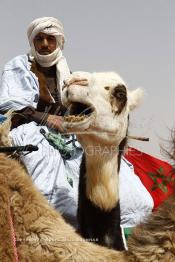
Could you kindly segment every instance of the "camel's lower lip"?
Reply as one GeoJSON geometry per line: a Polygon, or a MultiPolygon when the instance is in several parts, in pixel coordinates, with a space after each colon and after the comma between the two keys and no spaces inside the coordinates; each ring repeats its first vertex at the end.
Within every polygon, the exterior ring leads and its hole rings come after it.
{"type": "Polygon", "coordinates": [[[71,104],[69,106],[68,112],[69,114],[65,116],[64,117],[64,122],[69,123],[76,123],[85,122],[90,119],[93,114],[94,116],[95,110],[96,109],[92,107],[92,105],[80,103],[81,102],[71,102],[71,104]]]}
{"type": "Polygon", "coordinates": [[[81,131],[88,130],[93,122],[94,122],[95,116],[95,112],[92,113],[92,114],[84,116],[79,116],[79,117],[71,115],[67,116],[63,118],[64,122],[63,123],[63,127],[68,131],[72,131],[76,133],[77,131],[81,131]]]}
{"type": "Polygon", "coordinates": [[[91,117],[92,114],[88,114],[90,115],[81,115],[83,116],[79,115],[81,116],[77,115],[71,115],[65,116],[63,117],[64,121],[64,122],[75,123],[84,122],[82,121],[86,120],[91,117]]]}

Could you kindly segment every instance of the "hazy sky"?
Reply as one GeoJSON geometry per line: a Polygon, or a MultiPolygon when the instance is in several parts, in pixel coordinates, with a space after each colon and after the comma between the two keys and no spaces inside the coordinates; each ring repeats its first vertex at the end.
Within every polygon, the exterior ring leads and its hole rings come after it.
{"type": "Polygon", "coordinates": [[[131,116],[130,133],[133,135],[146,136],[150,138],[150,142],[141,142],[133,143],[136,147],[156,156],[161,157],[159,143],[163,143],[162,139],[170,138],[169,129],[175,127],[174,111],[175,89],[175,0],[87,0],[89,1],[81,0],[32,0],[28,1],[22,0],[1,0],[0,16],[1,26],[1,48],[0,71],[2,70],[4,64],[13,57],[27,52],[29,48],[26,33],[27,26],[33,19],[44,16],[53,16],[61,20],[64,26],[66,38],[66,43],[64,52],[70,67],[71,71],[116,71],[122,76],[131,89],[141,86],[145,91],[145,97],[139,109],[131,116]]]}

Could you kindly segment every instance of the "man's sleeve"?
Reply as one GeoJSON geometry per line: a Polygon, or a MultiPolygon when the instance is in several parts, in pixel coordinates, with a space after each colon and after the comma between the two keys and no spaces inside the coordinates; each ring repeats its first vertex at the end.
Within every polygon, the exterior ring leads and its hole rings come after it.
{"type": "Polygon", "coordinates": [[[0,110],[5,112],[9,110],[10,109],[19,110],[27,106],[31,106],[36,107],[37,101],[37,89],[34,83],[34,80],[32,84],[31,78],[29,74],[25,74],[22,70],[18,69],[19,70],[4,70],[2,74],[0,86],[0,110]]]}

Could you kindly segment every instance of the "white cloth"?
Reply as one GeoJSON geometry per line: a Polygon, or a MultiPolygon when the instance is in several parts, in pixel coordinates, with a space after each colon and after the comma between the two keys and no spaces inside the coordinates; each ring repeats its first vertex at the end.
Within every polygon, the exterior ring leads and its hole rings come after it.
{"type": "Polygon", "coordinates": [[[66,165],[64,162],[58,150],[54,149],[48,142],[40,132],[40,128],[44,128],[45,132],[49,132],[46,126],[39,126],[34,122],[30,122],[32,123],[22,125],[16,128],[11,131],[11,136],[13,140],[14,145],[22,146],[28,144],[38,145],[39,150],[23,156],[21,158],[25,164],[29,174],[32,178],[33,181],[36,186],[54,207],[56,209],[73,225],[76,226],[77,200],[77,196],[75,193],[75,186],[72,188],[68,181],[68,177],[76,177],[79,173],[79,168],[81,159],[81,155],[79,155],[73,160],[66,161],[66,165]],[[66,168],[69,172],[69,175],[66,170],[66,168]]]}
{"type": "MultiPolygon", "coordinates": [[[[30,105],[36,109],[39,97],[39,84],[38,79],[34,73],[30,71],[31,64],[28,60],[28,55],[21,55],[14,58],[6,64],[2,73],[0,88],[1,92],[0,99],[0,106],[3,110],[7,110],[11,108],[16,109],[14,110],[19,110],[30,105]]],[[[57,65],[57,74],[59,78],[60,94],[62,90],[63,82],[70,74],[70,72],[66,61],[64,57],[62,57],[57,65]]]]}
{"type": "Polygon", "coordinates": [[[30,45],[32,44],[33,40],[38,33],[41,32],[45,32],[43,33],[50,34],[56,36],[60,35],[64,37],[64,32],[62,23],[57,19],[53,17],[41,17],[43,18],[38,18],[32,21],[28,27],[27,34],[29,41],[30,45]]]}
{"type": "Polygon", "coordinates": [[[6,64],[2,73],[1,81],[0,86],[0,109],[5,110],[5,111],[10,109],[19,110],[27,106],[31,106],[35,108],[37,107],[37,105],[39,98],[39,84],[38,79],[34,73],[30,71],[31,65],[31,63],[29,63],[27,55],[21,55],[14,58],[6,64]]]}
{"type": "MultiPolygon", "coordinates": [[[[62,23],[55,18],[51,17],[44,17],[36,19],[29,25],[27,33],[29,41],[31,48],[31,54],[40,65],[44,67],[51,67],[52,65],[56,65],[57,83],[57,87],[60,93],[60,97],[62,98],[62,88],[64,79],[68,77],[70,75],[70,71],[67,64],[66,60],[62,53],[63,46],[64,42],[64,34],[63,27],[62,23]],[[42,55],[37,52],[35,48],[34,43],[33,41],[35,37],[39,32],[42,32],[46,34],[54,36],[56,38],[57,46],[55,50],[50,54],[46,55],[42,55]]],[[[54,97],[53,100],[54,102],[54,97]]]]}
{"type": "Polygon", "coordinates": [[[132,166],[124,157],[122,162],[121,160],[121,164],[119,176],[119,193],[120,197],[121,219],[121,227],[125,228],[128,227],[134,227],[148,217],[149,213],[150,215],[153,209],[154,205],[154,204],[153,200],[150,194],[147,190],[142,183],[140,179],[137,175],[135,175],[133,166],[132,166]]]}
{"type": "Polygon", "coordinates": [[[50,17],[44,17],[36,19],[29,25],[27,33],[29,41],[31,48],[31,54],[41,66],[46,67],[50,67],[53,65],[58,63],[62,56],[61,48],[62,49],[63,48],[64,36],[63,26],[60,21],[59,22],[56,18],[50,17]],[[39,32],[42,32],[46,34],[54,36],[56,38],[57,46],[56,50],[50,54],[46,55],[40,55],[35,49],[34,43],[33,41],[35,37],[39,32]]]}

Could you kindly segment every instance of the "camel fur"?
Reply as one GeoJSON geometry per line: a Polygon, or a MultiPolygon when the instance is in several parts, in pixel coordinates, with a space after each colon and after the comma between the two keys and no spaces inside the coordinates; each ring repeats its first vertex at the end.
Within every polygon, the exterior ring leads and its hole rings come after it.
{"type": "Polygon", "coordinates": [[[159,207],[157,211],[156,211],[142,224],[136,227],[134,231],[128,241],[128,247],[130,252],[128,252],[126,261],[141,262],[171,262],[175,261],[175,193],[159,207]]]}

